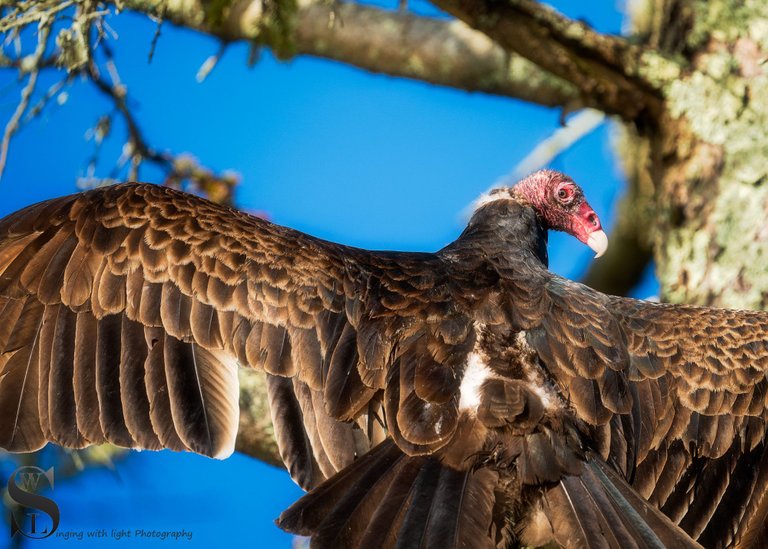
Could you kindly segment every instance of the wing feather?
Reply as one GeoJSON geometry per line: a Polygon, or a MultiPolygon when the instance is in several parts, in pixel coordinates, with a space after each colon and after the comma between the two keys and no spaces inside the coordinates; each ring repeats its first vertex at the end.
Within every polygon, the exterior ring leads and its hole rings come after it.
{"type": "Polygon", "coordinates": [[[312,449],[312,445],[307,430],[309,424],[305,420],[291,379],[267,374],[266,378],[270,411],[275,429],[275,436],[281,457],[290,475],[299,486],[308,491],[316,486],[324,477],[312,449]]]}
{"type": "Polygon", "coordinates": [[[149,352],[145,337],[145,327],[139,323],[122,316],[121,331],[121,351],[119,377],[120,397],[125,424],[132,439],[140,447],[155,450],[163,448],[153,429],[150,414],[150,406],[145,383],[145,365],[149,352]]]}
{"type": "Polygon", "coordinates": [[[121,338],[122,322],[122,315],[110,315],[98,320],[96,335],[96,388],[98,397],[101,427],[107,441],[120,446],[133,447],[133,440],[126,426],[121,401],[120,378],[120,361],[122,350],[121,338]]]}
{"type": "MultiPolygon", "coordinates": [[[[378,420],[382,425],[403,406],[402,429],[414,442],[401,441],[416,454],[445,443],[447,436],[421,433],[410,423],[428,417],[433,402],[449,434],[455,426],[458,377],[452,370],[463,363],[470,323],[450,310],[451,299],[445,261],[437,255],[363,251],[322,241],[189,195],[158,186],[134,184],[99,189],[34,205],[0,221],[0,305],[8,306],[8,323],[0,328],[0,342],[18,340],[14,354],[3,354],[15,373],[0,380],[0,407],[20,406],[25,414],[0,436],[1,445],[40,447],[41,436],[72,447],[108,441],[125,447],[187,449],[219,457],[232,450],[237,424],[238,397],[235,364],[262,368],[272,376],[293,377],[294,402],[281,398],[283,408],[299,407],[312,427],[308,436],[323,465],[323,476],[333,473],[364,450],[360,427],[375,421],[367,411],[377,409],[393,365],[427,331],[434,362],[417,367],[417,384],[411,367],[408,381],[378,420]],[[25,371],[31,385],[19,386],[25,371]],[[434,372],[441,374],[438,383],[428,381],[434,372]],[[15,318],[16,313],[29,317],[29,323],[15,318]]],[[[316,482],[317,463],[302,458],[295,469],[305,482],[316,482]]]]}
{"type": "Polygon", "coordinates": [[[76,399],[73,382],[74,378],[75,338],[77,314],[65,306],[58,306],[50,355],[49,376],[47,397],[50,429],[52,440],[58,444],[68,447],[78,448],[84,446],[87,442],[77,428],[76,399]]]}
{"type": "Polygon", "coordinates": [[[106,439],[99,420],[99,414],[93,412],[99,409],[98,393],[96,387],[96,347],[94,343],[97,339],[97,319],[91,314],[87,312],[78,313],[74,346],[74,364],[73,385],[76,403],[76,419],[78,429],[88,442],[100,442],[106,439]]]}
{"type": "MultiPolygon", "coordinates": [[[[0,423],[0,446],[11,451],[28,451],[38,449],[46,443],[46,437],[42,430],[38,404],[39,370],[38,366],[39,340],[45,306],[32,299],[21,300],[2,298],[4,300],[16,302],[9,308],[23,307],[15,323],[0,360],[0,416],[7,419],[0,423]]],[[[4,311],[9,309],[7,304],[3,307],[4,311]]]]}
{"type": "MultiPolygon", "coordinates": [[[[734,483],[732,453],[736,447],[754,449],[765,439],[768,414],[766,407],[768,348],[764,334],[768,332],[768,315],[760,312],[734,311],[689,306],[658,304],[607,296],[547,273],[530,282],[546,289],[539,307],[527,305],[528,317],[516,320],[528,328],[528,341],[576,413],[607,446],[595,448],[633,479],[635,487],[696,538],[709,531],[714,544],[727,543],[727,528],[713,530],[713,519],[726,511],[724,493],[734,483]],[[710,490],[712,495],[702,497],[702,490],[710,490]]],[[[748,506],[748,499],[730,502],[731,507],[748,506]]],[[[522,292],[526,285],[519,281],[510,291],[522,292]]]]}
{"type": "Polygon", "coordinates": [[[157,436],[162,446],[173,450],[180,451],[188,449],[177,433],[171,409],[170,393],[168,387],[165,368],[165,340],[168,336],[160,329],[147,329],[145,335],[149,350],[144,366],[145,374],[145,383],[150,407],[149,412],[153,431],[157,436]]]}

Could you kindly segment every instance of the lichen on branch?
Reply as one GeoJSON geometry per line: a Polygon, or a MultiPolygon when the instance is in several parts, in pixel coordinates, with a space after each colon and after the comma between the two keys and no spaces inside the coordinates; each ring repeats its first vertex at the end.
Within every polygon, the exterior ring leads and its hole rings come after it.
{"type": "Polygon", "coordinates": [[[659,190],[659,222],[656,233],[656,255],[665,298],[671,301],[718,305],[742,308],[768,308],[768,228],[765,221],[768,208],[768,144],[764,129],[768,124],[768,72],[764,61],[768,55],[768,5],[762,2],[738,2],[726,0],[714,3],[701,1],[687,3],[692,10],[692,27],[686,37],[688,51],[694,52],[690,73],[683,79],[670,83],[664,90],[669,117],[666,127],[670,133],[663,153],[668,166],[659,190]]]}
{"type": "Polygon", "coordinates": [[[409,78],[468,91],[476,91],[517,98],[548,106],[563,106],[573,110],[589,104],[573,85],[543,70],[520,56],[507,52],[482,33],[471,29],[461,22],[420,16],[404,11],[391,11],[371,6],[333,0],[281,0],[277,3],[265,4],[260,0],[226,0],[216,4],[216,9],[206,11],[201,0],[124,0],[122,4],[125,8],[164,19],[178,25],[206,33],[226,41],[243,40],[271,48],[278,56],[309,55],[346,63],[368,71],[409,78]]]}

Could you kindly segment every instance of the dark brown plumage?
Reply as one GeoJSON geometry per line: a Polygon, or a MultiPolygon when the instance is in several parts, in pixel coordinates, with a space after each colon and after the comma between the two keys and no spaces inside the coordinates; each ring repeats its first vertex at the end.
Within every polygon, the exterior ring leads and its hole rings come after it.
{"type": "Polygon", "coordinates": [[[437,254],[371,252],[337,245],[162,187],[135,184],[101,189],[37,204],[0,220],[0,448],[29,452],[51,441],[74,448],[104,441],[135,448],[187,450],[222,458],[233,451],[237,427],[237,364],[264,369],[278,445],[289,473],[309,493],[280,517],[282,528],[312,536],[315,546],[487,547],[554,542],[573,547],[693,546],[695,540],[708,547],[765,546],[767,517],[766,412],[768,357],[768,313],[663,305],[603,295],[546,270],[546,230],[566,230],[602,254],[606,245],[599,221],[576,185],[564,175],[543,170],[510,189],[499,189],[484,199],[461,237],[437,254]]]}

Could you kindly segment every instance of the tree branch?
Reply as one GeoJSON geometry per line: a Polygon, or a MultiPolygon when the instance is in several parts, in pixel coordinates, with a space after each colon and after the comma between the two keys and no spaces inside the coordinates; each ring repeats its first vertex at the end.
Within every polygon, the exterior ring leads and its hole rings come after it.
{"type": "Polygon", "coordinates": [[[654,180],[648,160],[651,156],[651,145],[648,139],[641,136],[630,127],[624,125],[614,136],[615,147],[623,166],[627,181],[627,190],[618,207],[616,217],[617,223],[610,235],[611,244],[605,257],[593,262],[582,281],[589,286],[605,293],[616,295],[626,295],[639,283],[646,268],[653,258],[652,233],[656,213],[654,180]]]}
{"type": "Polygon", "coordinates": [[[662,108],[660,87],[678,76],[680,69],[678,65],[654,51],[634,45],[619,37],[600,34],[583,22],[570,20],[552,9],[532,0],[433,0],[433,3],[485,34],[509,51],[518,53],[548,71],[575,85],[582,95],[592,96],[600,108],[611,114],[619,115],[627,121],[636,121],[648,115],[655,119],[662,108]]]}
{"type": "Polygon", "coordinates": [[[276,466],[284,468],[278,449],[274,434],[268,402],[265,373],[252,369],[240,368],[239,372],[240,394],[240,418],[236,446],[236,450],[276,466]]]}
{"type": "MultiPolygon", "coordinates": [[[[33,95],[35,91],[40,70],[36,65],[43,60],[52,24],[48,19],[40,23],[38,29],[38,42],[34,52],[30,57],[30,62],[28,63],[30,67],[27,83],[22,88],[19,102],[14,112],[5,127],[0,143],[0,177],[1,177],[6,165],[11,138],[18,131],[22,117],[29,107],[33,95]]],[[[20,73],[23,71],[19,68],[20,73]]]]}
{"type": "Polygon", "coordinates": [[[123,4],[126,8],[167,20],[178,25],[204,32],[228,41],[247,40],[273,48],[278,55],[295,53],[320,57],[350,64],[368,71],[420,80],[444,86],[517,98],[547,106],[565,106],[572,109],[589,105],[573,85],[544,71],[529,61],[514,54],[509,54],[482,33],[472,30],[463,23],[423,17],[401,11],[395,12],[358,4],[321,0],[300,0],[291,17],[290,36],[282,36],[269,26],[275,18],[263,9],[263,0],[236,0],[218,14],[206,13],[202,0],[125,0],[123,4]]]}
{"type": "Polygon", "coordinates": [[[643,229],[638,226],[638,216],[633,214],[634,202],[630,196],[625,196],[619,206],[617,213],[617,224],[609,236],[611,244],[604,258],[592,262],[589,269],[582,280],[584,284],[604,293],[621,296],[626,295],[639,283],[645,269],[652,260],[652,250],[645,238],[643,229]]]}

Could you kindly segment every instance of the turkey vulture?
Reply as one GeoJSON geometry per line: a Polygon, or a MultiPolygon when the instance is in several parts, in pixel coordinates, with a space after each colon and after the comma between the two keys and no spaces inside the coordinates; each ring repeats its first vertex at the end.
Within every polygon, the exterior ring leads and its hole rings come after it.
{"type": "Polygon", "coordinates": [[[768,313],[657,304],[605,295],[547,271],[547,230],[566,231],[601,254],[608,245],[597,216],[570,177],[547,169],[482,198],[461,237],[437,253],[374,252],[333,244],[164,187],[141,184],[108,187],[36,204],[0,220],[0,447],[19,453],[38,449],[48,441],[74,448],[105,442],[132,448],[187,450],[220,458],[232,453],[238,424],[238,363],[266,371],[272,418],[281,455],[293,479],[309,492],[278,518],[281,528],[311,537],[316,547],[493,547],[555,543],[571,547],[682,547],[765,546],[768,509],[766,443],[768,313]]]}

